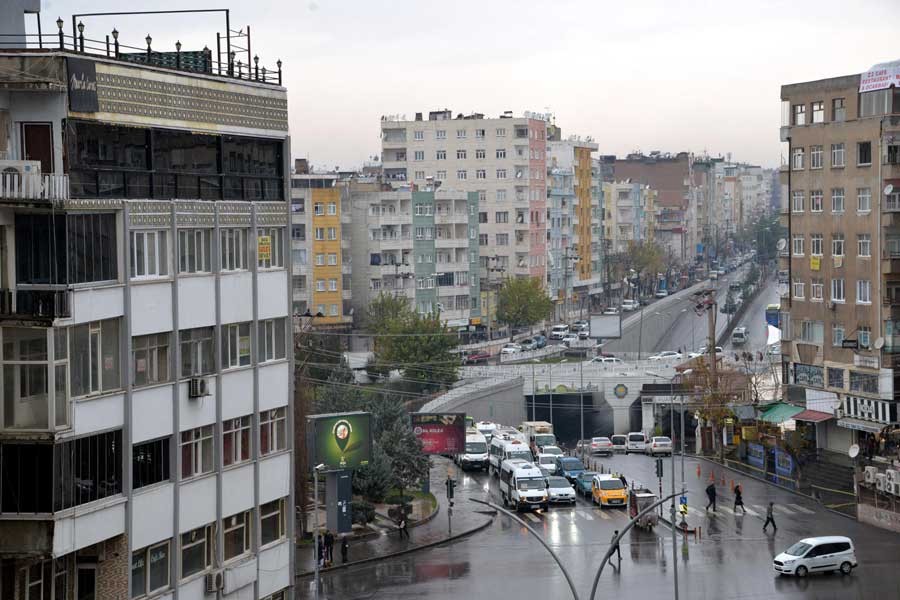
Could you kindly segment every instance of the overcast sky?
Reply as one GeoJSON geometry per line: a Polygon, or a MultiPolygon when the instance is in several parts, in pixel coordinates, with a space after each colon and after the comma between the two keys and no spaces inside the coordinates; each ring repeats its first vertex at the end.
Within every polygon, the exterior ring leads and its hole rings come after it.
{"type": "MultiPolygon", "coordinates": [[[[127,3],[104,0],[43,0],[43,31],[53,30],[56,17],[88,12],[230,7],[232,27],[252,26],[254,52],[269,66],[281,57],[288,89],[293,154],[320,166],[353,168],[380,151],[379,120],[382,114],[407,114],[443,108],[496,116],[505,110],[553,112],[564,134],[592,135],[603,153],[623,154],[636,149],[720,154],[731,152],[733,158],[773,167],[779,163],[780,85],[866,71],[873,64],[900,58],[896,35],[900,14],[899,0],[747,2],[718,1],[507,0],[382,0],[255,0],[230,3],[226,0],[149,0],[127,3]]],[[[160,50],[180,39],[186,49],[215,48],[215,31],[225,31],[218,16],[168,16],[85,18],[86,34],[101,36],[115,27],[122,32],[119,40],[139,47],[149,31],[160,50]]]]}

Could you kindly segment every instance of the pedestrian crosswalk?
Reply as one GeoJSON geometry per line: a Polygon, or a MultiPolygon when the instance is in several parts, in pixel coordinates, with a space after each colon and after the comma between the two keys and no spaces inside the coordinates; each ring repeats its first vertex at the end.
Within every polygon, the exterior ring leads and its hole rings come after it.
{"type": "Polygon", "coordinates": [[[539,523],[542,521],[535,514],[531,512],[526,512],[528,513],[525,513],[526,518],[535,523],[539,523]]]}
{"type": "Polygon", "coordinates": [[[815,511],[809,509],[804,507],[797,504],[790,504],[789,506],[802,513],[807,514],[815,514],[815,511]]]}

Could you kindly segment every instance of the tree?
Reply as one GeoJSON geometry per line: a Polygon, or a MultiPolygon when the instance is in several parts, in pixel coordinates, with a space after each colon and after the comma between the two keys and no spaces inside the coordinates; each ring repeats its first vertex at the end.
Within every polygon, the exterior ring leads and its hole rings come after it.
{"type": "Polygon", "coordinates": [[[459,360],[453,352],[457,346],[458,338],[449,331],[441,320],[439,312],[427,314],[412,313],[401,320],[394,321],[376,346],[375,361],[375,368],[400,370],[406,379],[418,384],[420,391],[432,391],[446,387],[457,381],[459,360]]]}
{"type": "MultiPolygon", "coordinates": [[[[383,292],[369,303],[362,316],[362,325],[364,330],[376,335],[388,333],[395,323],[407,321],[414,313],[408,299],[404,296],[397,296],[383,292]]],[[[376,346],[378,341],[376,337],[376,346]]]]}
{"type": "Polygon", "coordinates": [[[734,314],[737,310],[737,306],[735,296],[733,290],[729,289],[725,302],[721,310],[722,313],[729,315],[734,314]]]}
{"type": "Polygon", "coordinates": [[[353,373],[343,360],[331,372],[326,383],[315,387],[313,406],[318,414],[323,414],[363,410],[367,399],[362,389],[357,387],[353,373]]]}
{"type": "Polygon", "coordinates": [[[407,420],[398,420],[393,427],[382,435],[382,448],[390,460],[391,470],[391,482],[398,490],[402,499],[405,490],[412,488],[429,476],[430,465],[428,457],[423,453],[421,441],[414,434],[407,420]]]}
{"type": "Polygon", "coordinates": [[[367,465],[357,468],[353,475],[352,485],[355,492],[371,502],[381,502],[390,488],[392,480],[392,465],[390,457],[386,454],[379,442],[375,441],[372,445],[372,454],[371,459],[367,465]]]}
{"type": "Polygon", "coordinates": [[[510,336],[514,328],[520,328],[531,327],[549,317],[554,307],[553,299],[549,298],[539,278],[507,278],[498,292],[497,319],[510,326],[510,336]]]}

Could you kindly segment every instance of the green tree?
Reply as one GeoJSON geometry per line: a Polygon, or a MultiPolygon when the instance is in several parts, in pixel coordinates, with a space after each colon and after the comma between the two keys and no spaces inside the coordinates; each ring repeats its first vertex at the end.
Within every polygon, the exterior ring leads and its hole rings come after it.
{"type": "Polygon", "coordinates": [[[372,444],[372,457],[368,464],[355,470],[353,476],[352,484],[354,492],[362,496],[367,500],[373,502],[381,502],[390,488],[393,476],[391,459],[384,451],[381,444],[377,441],[372,444]]]}
{"type": "Polygon", "coordinates": [[[342,360],[331,372],[326,383],[315,387],[313,403],[316,413],[321,414],[364,410],[367,398],[362,388],[357,386],[352,370],[342,360]]]}
{"type": "Polygon", "coordinates": [[[510,326],[512,336],[512,329],[517,328],[531,327],[549,317],[554,307],[553,301],[547,294],[540,279],[533,276],[533,278],[507,278],[498,292],[497,319],[510,326]]]}
{"type": "Polygon", "coordinates": [[[735,296],[733,291],[729,289],[725,302],[721,310],[722,313],[729,315],[733,314],[737,311],[737,306],[735,296]]]}
{"type": "Polygon", "coordinates": [[[430,464],[427,455],[423,454],[421,441],[414,434],[407,420],[398,420],[390,430],[384,432],[381,439],[382,448],[390,460],[391,470],[391,482],[398,490],[402,498],[405,490],[413,488],[429,475],[430,464]]]}
{"type": "Polygon", "coordinates": [[[384,432],[392,429],[397,422],[408,419],[408,414],[405,409],[403,401],[396,397],[378,393],[373,393],[366,403],[365,410],[371,413],[371,427],[372,435],[374,440],[380,441],[384,432]]]}
{"type": "Polygon", "coordinates": [[[418,385],[420,391],[432,391],[446,387],[457,381],[459,360],[453,352],[459,340],[446,327],[441,320],[439,312],[429,314],[412,313],[402,320],[395,321],[376,345],[375,360],[375,367],[381,369],[396,369],[402,372],[403,377],[418,385]]]}
{"type": "Polygon", "coordinates": [[[411,318],[414,313],[408,299],[404,296],[396,296],[382,291],[368,306],[362,316],[362,325],[364,330],[376,335],[388,333],[398,322],[404,322],[411,318]]]}

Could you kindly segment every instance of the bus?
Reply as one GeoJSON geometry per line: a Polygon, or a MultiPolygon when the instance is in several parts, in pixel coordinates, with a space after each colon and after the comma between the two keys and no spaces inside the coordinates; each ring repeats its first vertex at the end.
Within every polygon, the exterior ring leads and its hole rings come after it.
{"type": "Polygon", "coordinates": [[[779,320],[780,304],[768,304],[765,309],[765,318],[768,325],[771,325],[777,328],[780,328],[779,320]]]}

